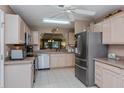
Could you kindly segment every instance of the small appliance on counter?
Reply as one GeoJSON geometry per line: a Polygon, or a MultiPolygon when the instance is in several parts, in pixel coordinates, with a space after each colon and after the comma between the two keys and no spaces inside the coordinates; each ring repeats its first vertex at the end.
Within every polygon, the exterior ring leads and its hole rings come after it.
{"type": "Polygon", "coordinates": [[[30,33],[26,32],[25,35],[25,45],[30,45],[31,43],[32,38],[31,37],[30,33]]]}
{"type": "Polygon", "coordinates": [[[25,49],[18,47],[16,47],[10,50],[10,59],[13,60],[22,60],[26,57],[26,53],[25,49]]]}
{"type": "Polygon", "coordinates": [[[108,58],[111,59],[116,59],[116,57],[117,57],[115,53],[108,53],[108,58]]]}
{"type": "Polygon", "coordinates": [[[34,56],[33,49],[33,45],[27,45],[26,47],[27,57],[33,57],[34,56]]]}
{"type": "Polygon", "coordinates": [[[108,59],[110,59],[118,61],[124,61],[124,56],[117,55],[116,53],[108,53],[108,59]]]}

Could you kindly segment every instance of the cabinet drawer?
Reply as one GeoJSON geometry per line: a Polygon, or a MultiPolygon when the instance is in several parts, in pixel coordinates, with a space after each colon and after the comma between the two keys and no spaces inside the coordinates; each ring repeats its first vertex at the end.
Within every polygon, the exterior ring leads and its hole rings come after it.
{"type": "Polygon", "coordinates": [[[115,73],[120,74],[121,73],[121,69],[117,67],[112,66],[105,64],[103,64],[103,68],[111,71],[115,73]]]}
{"type": "Polygon", "coordinates": [[[99,66],[95,65],[95,71],[96,73],[100,73],[101,74],[102,73],[102,69],[101,66],[99,66]]]}
{"type": "Polygon", "coordinates": [[[124,76],[121,76],[121,87],[124,88],[124,76]]]}
{"type": "Polygon", "coordinates": [[[100,66],[101,67],[103,63],[96,61],[95,62],[95,66],[100,66]]]}
{"type": "Polygon", "coordinates": [[[98,87],[102,87],[102,80],[100,80],[96,78],[95,79],[95,83],[98,87]]]}
{"type": "Polygon", "coordinates": [[[95,75],[95,79],[102,80],[102,75],[96,74],[95,75]]]}
{"type": "Polygon", "coordinates": [[[124,76],[124,69],[121,69],[121,75],[124,76]]]}

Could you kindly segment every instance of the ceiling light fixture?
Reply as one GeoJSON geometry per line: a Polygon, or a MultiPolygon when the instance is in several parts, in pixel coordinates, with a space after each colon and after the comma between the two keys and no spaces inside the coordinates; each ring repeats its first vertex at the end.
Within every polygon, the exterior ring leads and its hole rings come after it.
{"type": "Polygon", "coordinates": [[[43,19],[43,22],[47,23],[51,23],[60,24],[70,24],[70,21],[68,21],[64,20],[66,21],[62,20],[50,19],[43,19]]]}

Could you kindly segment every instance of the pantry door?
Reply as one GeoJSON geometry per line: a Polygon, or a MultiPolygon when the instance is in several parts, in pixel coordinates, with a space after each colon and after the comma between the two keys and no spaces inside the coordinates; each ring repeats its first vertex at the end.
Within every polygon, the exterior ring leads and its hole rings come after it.
{"type": "Polygon", "coordinates": [[[3,88],[4,86],[4,12],[0,10],[0,88],[3,88]]]}

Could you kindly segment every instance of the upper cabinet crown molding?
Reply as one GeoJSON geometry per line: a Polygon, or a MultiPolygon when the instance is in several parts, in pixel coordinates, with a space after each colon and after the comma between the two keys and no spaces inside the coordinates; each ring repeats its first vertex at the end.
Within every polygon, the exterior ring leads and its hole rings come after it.
{"type": "Polygon", "coordinates": [[[5,43],[8,44],[24,44],[25,42],[25,32],[27,32],[26,28],[28,28],[24,21],[23,21],[19,15],[11,14],[6,14],[5,17],[5,43]]]}

